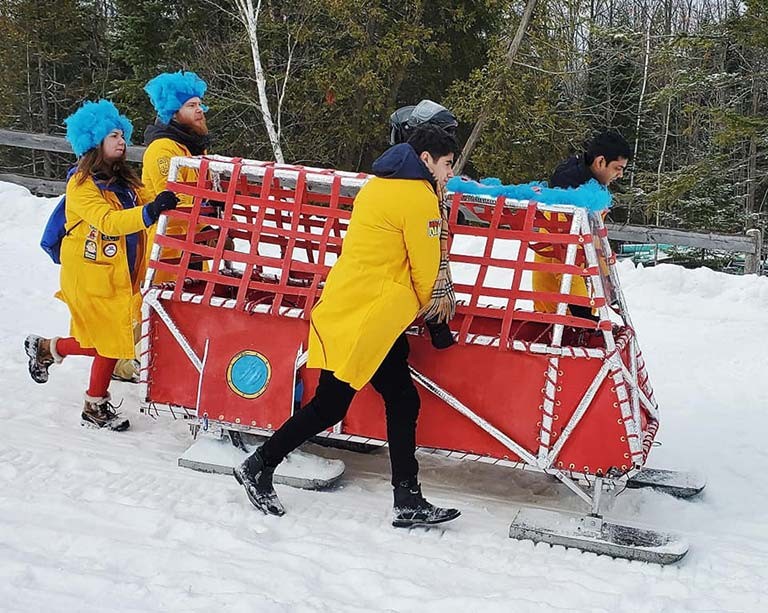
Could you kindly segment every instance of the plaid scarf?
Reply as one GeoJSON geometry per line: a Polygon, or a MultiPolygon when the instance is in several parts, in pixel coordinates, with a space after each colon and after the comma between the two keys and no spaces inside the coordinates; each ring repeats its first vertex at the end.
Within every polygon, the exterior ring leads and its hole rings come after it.
{"type": "Polygon", "coordinates": [[[441,216],[440,247],[440,264],[429,302],[418,313],[430,322],[448,322],[455,316],[456,301],[450,268],[448,248],[449,228],[448,224],[449,202],[443,186],[438,184],[437,191],[441,216]]]}

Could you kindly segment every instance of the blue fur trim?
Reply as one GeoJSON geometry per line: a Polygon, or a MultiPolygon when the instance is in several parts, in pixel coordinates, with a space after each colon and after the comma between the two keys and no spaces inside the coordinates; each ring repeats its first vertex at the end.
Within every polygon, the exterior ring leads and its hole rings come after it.
{"type": "MultiPolygon", "coordinates": [[[[144,89],[149,96],[151,102],[161,122],[168,124],[173,115],[177,111],[190,99],[194,97],[203,98],[207,88],[207,84],[193,72],[179,71],[175,73],[163,73],[155,77],[147,83],[144,89]]],[[[202,105],[203,110],[207,111],[208,107],[202,105]]]]}
{"type": "Polygon", "coordinates": [[[126,144],[130,144],[133,128],[131,121],[126,116],[121,115],[113,103],[104,99],[95,102],[87,101],[74,113],[64,120],[67,129],[66,138],[72,147],[75,154],[78,158],[90,150],[98,146],[109,133],[116,129],[122,130],[126,144]]]}
{"type": "Polygon", "coordinates": [[[534,182],[517,185],[503,185],[498,178],[487,178],[478,182],[461,177],[454,177],[447,183],[447,190],[453,192],[459,192],[472,195],[483,195],[495,197],[502,195],[511,199],[524,200],[532,200],[546,204],[568,204],[586,208],[591,211],[602,211],[608,209],[611,205],[611,195],[608,189],[594,179],[576,188],[549,188],[545,182],[534,182]]]}

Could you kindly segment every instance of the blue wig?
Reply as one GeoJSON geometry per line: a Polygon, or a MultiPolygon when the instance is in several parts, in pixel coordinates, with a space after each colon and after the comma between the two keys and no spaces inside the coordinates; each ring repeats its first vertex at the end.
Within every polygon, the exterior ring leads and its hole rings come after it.
{"type": "Polygon", "coordinates": [[[546,204],[560,204],[573,205],[586,208],[591,211],[602,211],[608,209],[611,205],[611,195],[608,189],[593,179],[581,186],[574,188],[549,188],[545,182],[534,182],[518,185],[503,185],[498,178],[487,178],[478,182],[459,177],[453,177],[447,184],[447,191],[458,192],[473,195],[483,195],[495,197],[502,195],[508,198],[520,200],[532,200],[546,204]]]}
{"type": "MultiPolygon", "coordinates": [[[[180,71],[175,73],[163,73],[150,80],[144,88],[161,122],[168,124],[173,115],[177,111],[190,99],[194,97],[202,98],[206,92],[207,84],[193,72],[180,71]]],[[[209,107],[202,105],[203,111],[207,111],[209,107]]]]}
{"type": "Polygon", "coordinates": [[[66,138],[78,158],[93,148],[98,147],[105,137],[116,129],[121,130],[128,145],[134,128],[131,122],[126,116],[121,115],[113,103],[104,99],[95,102],[87,101],[74,113],[64,120],[67,129],[66,138]]]}

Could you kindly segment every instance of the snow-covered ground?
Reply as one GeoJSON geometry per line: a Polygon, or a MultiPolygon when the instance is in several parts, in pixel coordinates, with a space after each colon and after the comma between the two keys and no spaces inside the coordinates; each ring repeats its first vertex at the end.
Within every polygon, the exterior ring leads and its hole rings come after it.
{"type": "Polygon", "coordinates": [[[768,492],[763,471],[768,460],[768,358],[768,280],[666,266],[642,270],[622,263],[621,277],[662,412],[662,426],[649,465],[698,470],[709,478],[702,498],[684,502],[650,491],[627,490],[616,499],[611,518],[684,533],[692,550],[678,566],[660,567],[508,539],[507,526],[519,505],[578,508],[576,498],[544,476],[423,456],[424,493],[433,501],[462,508],[462,518],[441,528],[397,530],[390,526],[390,495],[386,450],[366,456],[321,449],[324,455],[343,458],[349,467],[341,485],[332,491],[312,492],[277,486],[289,513],[283,518],[265,517],[252,508],[234,479],[177,468],[176,460],[190,442],[185,424],[164,417],[154,420],[138,413],[136,388],[122,383],[112,387],[134,427],[124,434],[81,429],[79,417],[89,360],[74,357],[53,371],[49,384],[38,386],[28,377],[22,341],[26,333],[59,334],[68,332],[67,308],[52,297],[58,285],[58,269],[37,246],[40,231],[56,199],[32,198],[25,189],[0,182],[0,305],[0,369],[4,401],[0,403],[0,611],[225,611],[229,612],[360,611],[604,612],[768,611],[768,492]]]}

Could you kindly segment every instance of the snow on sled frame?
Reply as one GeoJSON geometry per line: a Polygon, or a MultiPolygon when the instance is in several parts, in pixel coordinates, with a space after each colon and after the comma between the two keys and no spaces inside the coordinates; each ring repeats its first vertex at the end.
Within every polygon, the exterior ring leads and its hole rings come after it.
{"type": "MultiPolygon", "coordinates": [[[[537,470],[555,476],[588,505],[592,517],[600,515],[601,494],[640,475],[658,427],[658,410],[620,286],[602,218],[576,206],[544,204],[455,193],[451,205],[451,256],[459,304],[451,328],[459,344],[437,356],[418,325],[408,332],[415,380],[431,393],[423,395],[417,442],[421,448],[445,455],[537,470]],[[524,287],[523,277],[533,271],[561,275],[559,293],[535,292],[524,287]],[[515,307],[534,299],[556,304],[555,313],[538,313],[515,307]],[[570,296],[573,276],[585,277],[592,290],[589,297],[570,296]],[[600,321],[568,315],[568,303],[593,308],[600,321]],[[557,249],[562,262],[533,262],[532,251],[550,253],[557,249]],[[459,210],[472,225],[459,225],[459,210]]],[[[141,364],[145,412],[165,408],[195,420],[195,429],[270,434],[311,396],[317,374],[305,369],[307,321],[332,264],[340,252],[354,197],[368,175],[213,156],[172,159],[169,188],[193,196],[193,208],[173,211],[161,218],[145,284],[141,364]],[[186,236],[166,235],[168,217],[188,221],[186,236]],[[174,181],[181,165],[199,170],[196,184],[174,181]],[[155,269],[172,273],[183,282],[153,285],[155,269]],[[160,258],[162,246],[179,250],[180,258],[160,258]]],[[[357,395],[346,419],[321,435],[356,443],[386,444],[379,399],[367,388],[357,395]]],[[[617,555],[617,549],[591,535],[579,548],[617,555]]],[[[511,537],[532,538],[533,531],[510,531],[511,537]]],[[[680,559],[659,553],[657,562],[680,559]]],[[[561,542],[574,547],[572,536],[561,542]]]]}

